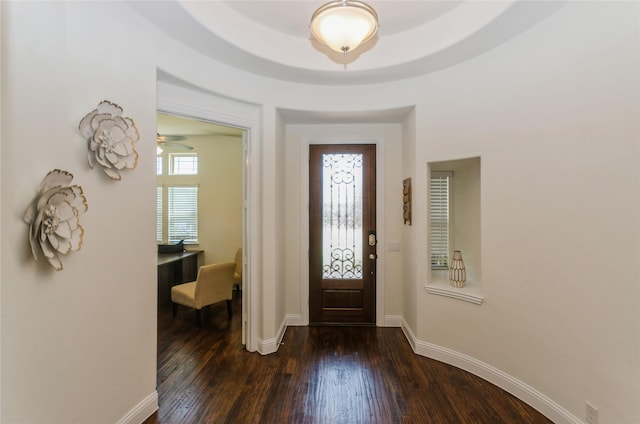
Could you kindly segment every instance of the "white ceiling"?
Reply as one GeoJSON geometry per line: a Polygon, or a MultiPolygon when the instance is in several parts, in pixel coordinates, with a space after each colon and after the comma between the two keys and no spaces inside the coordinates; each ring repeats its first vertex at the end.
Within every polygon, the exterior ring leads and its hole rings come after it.
{"type": "Polygon", "coordinates": [[[308,26],[312,13],[326,1],[320,0],[218,0],[200,1],[186,0],[140,1],[131,0],[128,4],[147,20],[178,41],[215,60],[246,71],[267,77],[310,84],[372,84],[413,77],[436,71],[472,58],[506,41],[543,19],[562,5],[563,1],[482,0],[406,1],[402,0],[372,1],[367,2],[377,11],[380,26],[378,36],[346,56],[333,52],[310,37],[308,26]]]}
{"type": "MultiPolygon", "coordinates": [[[[226,5],[258,24],[295,37],[309,38],[309,23],[311,16],[316,9],[326,2],[322,0],[294,1],[225,1],[226,5]]],[[[446,1],[417,1],[368,1],[367,4],[371,5],[380,17],[380,35],[385,36],[406,31],[420,26],[446,13],[464,2],[451,0],[446,1]],[[398,7],[398,3],[404,3],[403,7],[398,7]]]]}
{"type": "MultiPolygon", "coordinates": [[[[525,1],[521,0],[406,0],[368,1],[380,17],[378,36],[345,57],[312,40],[308,25],[313,12],[326,2],[322,0],[177,0],[149,1],[129,0],[130,7],[172,38],[212,59],[254,74],[298,83],[341,85],[374,84],[419,76],[461,63],[503,43],[544,19],[565,3],[558,0],[525,1]]],[[[375,113],[327,113],[280,110],[287,123],[331,123],[401,122],[408,110],[400,109],[375,113]]],[[[158,114],[158,131],[164,135],[201,135],[222,134],[239,136],[240,130],[204,122],[158,114]]]]}

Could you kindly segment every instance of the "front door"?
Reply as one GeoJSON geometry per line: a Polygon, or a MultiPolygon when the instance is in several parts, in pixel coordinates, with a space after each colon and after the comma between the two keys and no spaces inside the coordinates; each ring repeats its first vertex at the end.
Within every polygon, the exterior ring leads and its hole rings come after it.
{"type": "Polygon", "coordinates": [[[310,324],[375,324],[376,285],[375,281],[376,237],[376,168],[376,145],[310,145],[309,208],[309,241],[309,312],[310,324]]]}

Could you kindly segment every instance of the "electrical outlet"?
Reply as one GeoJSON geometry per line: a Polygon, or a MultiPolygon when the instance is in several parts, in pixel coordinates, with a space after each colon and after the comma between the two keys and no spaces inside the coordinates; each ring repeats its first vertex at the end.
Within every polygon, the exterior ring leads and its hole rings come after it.
{"type": "Polygon", "coordinates": [[[585,413],[585,420],[587,424],[598,424],[598,411],[596,407],[589,402],[587,400],[586,404],[585,413]]]}

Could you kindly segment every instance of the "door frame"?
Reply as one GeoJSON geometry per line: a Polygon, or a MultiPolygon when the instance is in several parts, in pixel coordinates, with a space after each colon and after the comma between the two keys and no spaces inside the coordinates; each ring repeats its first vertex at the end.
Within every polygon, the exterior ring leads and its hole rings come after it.
{"type": "Polygon", "coordinates": [[[259,274],[257,258],[262,256],[261,246],[255,235],[261,226],[261,218],[258,208],[260,197],[260,159],[261,152],[259,140],[259,112],[255,106],[201,92],[196,92],[170,84],[158,81],[156,110],[159,112],[198,119],[218,124],[235,127],[243,130],[243,218],[242,241],[243,247],[242,340],[247,351],[255,352],[258,348],[258,307],[257,290],[253,287],[255,276],[259,274]]]}
{"type": "Polygon", "coordinates": [[[380,136],[373,136],[333,135],[331,136],[323,136],[303,137],[301,145],[301,168],[300,183],[301,197],[300,214],[301,218],[300,245],[307,252],[300,255],[300,279],[301,283],[300,292],[300,305],[301,315],[299,325],[309,325],[309,248],[310,244],[309,235],[309,145],[316,144],[334,145],[339,144],[372,144],[376,146],[376,232],[378,244],[375,280],[376,289],[375,326],[384,326],[385,319],[384,312],[384,280],[385,264],[384,203],[384,138],[380,136]]]}

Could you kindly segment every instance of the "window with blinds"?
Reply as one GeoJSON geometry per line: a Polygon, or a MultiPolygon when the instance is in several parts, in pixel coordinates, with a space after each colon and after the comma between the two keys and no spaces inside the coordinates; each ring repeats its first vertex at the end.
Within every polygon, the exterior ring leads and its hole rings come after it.
{"type": "Polygon", "coordinates": [[[182,240],[186,243],[197,243],[198,237],[198,186],[170,186],[167,193],[168,213],[167,217],[168,221],[168,240],[172,242],[182,240]]]}
{"type": "Polygon", "coordinates": [[[430,241],[431,263],[431,269],[447,269],[449,264],[450,202],[450,195],[451,179],[453,176],[453,172],[447,171],[432,171],[430,177],[429,196],[430,241]]]}
{"type": "Polygon", "coordinates": [[[157,186],[157,191],[157,241],[160,242],[163,240],[162,226],[162,222],[163,214],[162,216],[163,206],[163,200],[162,202],[163,194],[163,190],[161,186],[157,186]]]}

